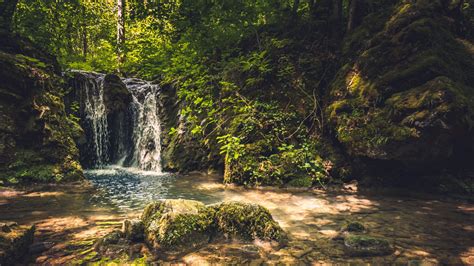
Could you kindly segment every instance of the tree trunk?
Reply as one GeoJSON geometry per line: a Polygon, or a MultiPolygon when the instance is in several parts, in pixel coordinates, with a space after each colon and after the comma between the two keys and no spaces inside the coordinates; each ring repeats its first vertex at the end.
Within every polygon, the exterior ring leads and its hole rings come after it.
{"type": "Polygon", "coordinates": [[[125,40],[125,21],[124,12],[125,4],[125,0],[117,0],[117,46],[118,64],[119,72],[121,72],[120,69],[123,64],[125,60],[124,48],[125,40]]]}
{"type": "Polygon", "coordinates": [[[349,15],[347,27],[347,32],[351,32],[357,25],[359,20],[359,4],[360,6],[359,0],[351,0],[350,2],[349,11],[349,15]]]}
{"type": "Polygon", "coordinates": [[[81,32],[81,36],[82,46],[81,44],[82,50],[82,54],[85,61],[87,58],[88,50],[87,31],[87,20],[85,7],[83,5],[82,10],[82,17],[81,32]]]}
{"type": "Polygon", "coordinates": [[[19,0],[3,0],[5,1],[0,1],[0,30],[10,32],[11,30],[11,25],[14,13],[15,12],[18,1],[19,0]]]}
{"type": "Polygon", "coordinates": [[[333,0],[332,3],[332,12],[330,21],[332,30],[332,36],[337,40],[339,40],[341,36],[342,30],[342,26],[341,28],[342,22],[342,0],[333,0]]]}

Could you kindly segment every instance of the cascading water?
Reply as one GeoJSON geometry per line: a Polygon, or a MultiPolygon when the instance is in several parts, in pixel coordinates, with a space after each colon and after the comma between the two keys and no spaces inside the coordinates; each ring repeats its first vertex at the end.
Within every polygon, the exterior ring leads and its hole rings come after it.
{"type": "Polygon", "coordinates": [[[127,167],[131,167],[148,171],[161,172],[161,125],[159,113],[159,103],[158,98],[160,89],[158,85],[138,79],[127,78],[121,80],[131,95],[131,101],[123,111],[112,113],[113,96],[109,95],[109,89],[105,83],[106,75],[102,74],[78,71],[72,71],[75,75],[73,86],[75,90],[74,100],[80,101],[81,124],[86,133],[86,144],[81,146],[81,157],[86,167],[97,168],[102,168],[107,165],[112,164],[127,167]]]}
{"type": "Polygon", "coordinates": [[[88,137],[90,140],[88,149],[94,151],[95,158],[93,159],[94,163],[93,167],[103,167],[109,160],[109,155],[108,151],[109,143],[108,124],[106,107],[104,103],[104,89],[103,84],[105,75],[97,73],[79,71],[76,73],[82,75],[83,78],[79,79],[76,85],[79,87],[80,93],[81,115],[83,119],[83,127],[89,132],[88,137]]]}
{"type": "Polygon", "coordinates": [[[124,79],[124,82],[132,94],[133,100],[131,107],[133,118],[134,127],[133,128],[133,134],[134,150],[132,160],[132,165],[138,167],[143,170],[161,171],[161,127],[158,106],[158,98],[159,86],[155,84],[151,84],[142,80],[134,79],[124,79]]]}

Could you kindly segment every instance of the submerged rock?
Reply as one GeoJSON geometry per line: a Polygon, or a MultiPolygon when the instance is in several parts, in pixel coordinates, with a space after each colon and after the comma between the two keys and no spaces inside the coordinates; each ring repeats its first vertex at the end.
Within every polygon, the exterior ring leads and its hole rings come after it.
{"type": "Polygon", "coordinates": [[[364,225],[362,223],[358,222],[349,222],[343,226],[342,231],[347,232],[355,232],[360,233],[366,231],[366,229],[364,225]]]}
{"type": "Polygon", "coordinates": [[[216,210],[215,219],[216,225],[218,232],[222,233],[225,237],[230,238],[235,237],[250,240],[258,239],[268,241],[285,242],[287,237],[285,233],[272,216],[268,210],[260,205],[247,203],[235,202],[224,202],[212,207],[216,210]]]}
{"type": "Polygon", "coordinates": [[[382,238],[378,238],[364,235],[347,235],[344,240],[344,245],[347,253],[352,256],[381,256],[388,255],[393,253],[393,249],[388,241],[382,238]]]}
{"type": "Polygon", "coordinates": [[[35,228],[34,226],[19,226],[15,223],[10,223],[2,223],[2,229],[0,232],[0,265],[11,265],[18,262],[20,260],[29,252],[29,246],[32,244],[34,236],[35,228]]]}

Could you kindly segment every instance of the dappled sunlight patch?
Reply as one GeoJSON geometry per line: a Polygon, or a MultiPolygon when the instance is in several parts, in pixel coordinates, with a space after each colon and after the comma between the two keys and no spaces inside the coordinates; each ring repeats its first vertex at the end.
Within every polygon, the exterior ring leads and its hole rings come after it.
{"type": "Polygon", "coordinates": [[[465,252],[460,253],[460,257],[463,263],[465,263],[467,265],[474,265],[474,246],[470,246],[465,252]]]}
{"type": "Polygon", "coordinates": [[[36,224],[39,229],[46,228],[52,231],[62,231],[66,229],[71,229],[83,227],[89,225],[89,224],[85,219],[75,216],[70,216],[66,217],[62,217],[46,219],[36,224]]]}
{"type": "Polygon", "coordinates": [[[65,194],[64,192],[52,191],[50,192],[33,192],[25,194],[24,197],[54,197],[66,195],[65,194]]]}
{"type": "Polygon", "coordinates": [[[1,188],[0,191],[0,197],[3,198],[11,198],[20,196],[26,193],[17,190],[7,189],[1,188]]]}
{"type": "Polygon", "coordinates": [[[224,185],[223,185],[219,183],[210,182],[206,182],[206,183],[197,184],[196,189],[200,190],[211,191],[222,189],[224,188],[224,185]]]}

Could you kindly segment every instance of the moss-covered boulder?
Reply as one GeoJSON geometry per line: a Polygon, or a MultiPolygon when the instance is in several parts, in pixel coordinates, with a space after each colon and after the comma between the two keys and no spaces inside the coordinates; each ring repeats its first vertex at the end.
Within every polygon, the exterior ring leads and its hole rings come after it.
{"type": "Polygon", "coordinates": [[[227,238],[233,238],[235,237],[248,240],[260,239],[266,241],[275,241],[279,243],[285,243],[287,239],[286,234],[274,219],[268,210],[260,205],[240,202],[224,202],[212,207],[216,210],[215,217],[216,225],[218,232],[223,234],[227,238]]]}
{"type": "Polygon", "coordinates": [[[20,226],[15,223],[7,222],[0,222],[0,265],[12,265],[17,263],[27,255],[29,250],[29,246],[33,243],[33,239],[35,230],[35,226],[20,226]]]}
{"type": "MultiPolygon", "coordinates": [[[[144,229],[144,240],[155,253],[162,256],[175,256],[186,252],[204,245],[212,241],[222,240],[222,237],[229,239],[250,240],[258,239],[279,244],[286,243],[287,237],[285,233],[273,218],[268,210],[258,205],[236,202],[225,202],[206,206],[201,202],[189,200],[165,200],[152,203],[146,206],[141,218],[144,229]]],[[[124,234],[127,235],[127,229],[124,234]]]]}
{"type": "Polygon", "coordinates": [[[48,182],[77,180],[83,178],[82,168],[78,161],[78,150],[73,139],[81,134],[82,130],[77,121],[65,113],[65,107],[62,98],[62,81],[54,64],[48,63],[36,58],[34,50],[23,40],[17,42],[15,36],[0,36],[0,39],[8,39],[8,42],[2,42],[0,48],[0,123],[0,182],[9,183],[36,181],[48,182]]]}
{"type": "Polygon", "coordinates": [[[383,167],[401,169],[411,173],[415,171],[427,172],[431,170],[438,171],[455,163],[469,165],[474,157],[474,86],[474,48],[473,43],[461,37],[456,29],[457,22],[461,17],[453,17],[448,5],[444,5],[445,1],[408,0],[404,1],[393,1],[382,11],[367,15],[364,23],[348,36],[344,42],[345,64],[339,71],[332,85],[326,112],[337,139],[352,157],[359,158],[383,167]]]}
{"type": "Polygon", "coordinates": [[[362,223],[353,221],[352,222],[348,222],[342,227],[341,231],[346,232],[361,233],[365,231],[366,231],[366,229],[364,225],[362,223]]]}
{"type": "Polygon", "coordinates": [[[142,221],[145,227],[145,242],[153,249],[167,254],[168,255],[179,254],[186,251],[203,245],[209,242],[212,229],[213,219],[213,209],[206,207],[202,202],[187,200],[166,200],[149,204],[145,209],[142,215],[142,221]]]}
{"type": "Polygon", "coordinates": [[[387,240],[380,238],[362,235],[347,235],[344,240],[344,245],[347,253],[352,256],[380,256],[389,255],[393,252],[393,248],[387,240]]]}

